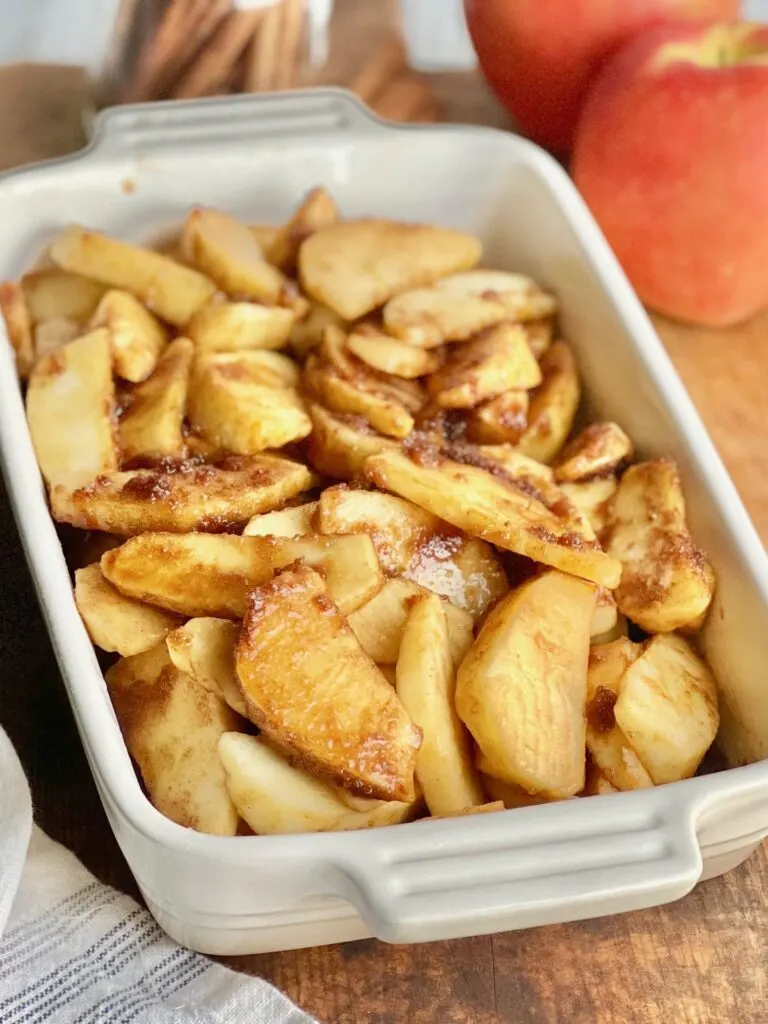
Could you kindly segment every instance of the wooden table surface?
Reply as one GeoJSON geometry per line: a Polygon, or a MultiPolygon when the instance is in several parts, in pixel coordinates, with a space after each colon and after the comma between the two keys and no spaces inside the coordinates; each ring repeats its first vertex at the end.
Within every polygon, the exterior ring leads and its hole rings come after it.
{"type": "MultiPolygon", "coordinates": [[[[231,967],[268,978],[324,1024],[643,1024],[758,1024],[768,1019],[768,858],[765,846],[745,864],[725,877],[705,883],[685,899],[669,906],[586,923],[418,946],[392,948],[376,941],[232,959],[231,967]]],[[[83,755],[4,494],[0,493],[0,663],[5,671],[0,697],[0,721],[7,728],[31,779],[37,821],[49,834],[74,850],[98,877],[135,895],[135,885],[108,827],[83,755]]],[[[768,536],[768,314],[743,328],[713,332],[693,330],[658,319],[659,331],[708,426],[763,537],[768,536]]],[[[33,93],[24,118],[18,117],[18,101],[5,73],[0,73],[0,164],[6,166],[79,145],[78,119],[62,129],[62,91],[33,93]]],[[[458,75],[441,82],[439,89],[457,118],[498,122],[502,119],[477,81],[458,75]]],[[[348,33],[376,29],[375,5],[366,3],[367,13],[350,15],[348,33]]],[[[81,83],[71,80],[72,97],[80,95],[81,83]]]]}

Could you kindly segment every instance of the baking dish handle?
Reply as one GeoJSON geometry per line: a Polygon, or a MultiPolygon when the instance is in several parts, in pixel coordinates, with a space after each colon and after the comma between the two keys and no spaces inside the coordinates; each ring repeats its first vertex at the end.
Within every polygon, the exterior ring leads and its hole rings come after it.
{"type": "Polygon", "coordinates": [[[702,861],[691,807],[680,802],[667,804],[662,814],[649,808],[639,792],[640,801],[626,800],[627,794],[592,801],[574,800],[560,804],[554,816],[552,806],[470,816],[459,833],[457,820],[424,821],[398,827],[396,844],[375,833],[357,834],[355,854],[339,867],[347,888],[341,895],[353,902],[373,934],[388,942],[416,942],[455,938],[593,917],[667,903],[688,894],[702,875],[702,861]]]}
{"type": "Polygon", "coordinates": [[[322,133],[381,130],[384,126],[352,92],[336,88],[317,88],[280,93],[217,98],[200,100],[159,102],[115,107],[104,111],[95,118],[90,148],[107,155],[150,154],[191,145],[241,143],[245,139],[299,138],[322,133]]]}

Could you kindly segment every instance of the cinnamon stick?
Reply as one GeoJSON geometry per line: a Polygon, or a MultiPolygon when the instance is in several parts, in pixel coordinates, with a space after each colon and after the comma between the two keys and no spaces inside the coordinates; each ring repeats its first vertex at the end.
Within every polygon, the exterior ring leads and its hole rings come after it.
{"type": "Polygon", "coordinates": [[[283,0],[283,14],[281,28],[281,35],[275,83],[275,87],[279,89],[289,89],[295,84],[297,73],[297,67],[303,40],[305,19],[304,0],[283,0]]]}
{"type": "Polygon", "coordinates": [[[132,81],[128,83],[121,96],[122,102],[138,102],[163,98],[176,80],[199,52],[231,8],[231,0],[171,0],[153,36],[145,45],[139,59],[132,81]]]}
{"type": "Polygon", "coordinates": [[[275,87],[278,70],[279,50],[284,13],[282,2],[264,11],[263,18],[255,34],[249,55],[248,66],[246,71],[244,87],[246,92],[267,91],[275,87]]]}
{"type": "Polygon", "coordinates": [[[237,62],[247,47],[263,17],[263,10],[231,11],[224,19],[201,53],[171,91],[171,98],[180,99],[209,95],[225,83],[237,62]]]}

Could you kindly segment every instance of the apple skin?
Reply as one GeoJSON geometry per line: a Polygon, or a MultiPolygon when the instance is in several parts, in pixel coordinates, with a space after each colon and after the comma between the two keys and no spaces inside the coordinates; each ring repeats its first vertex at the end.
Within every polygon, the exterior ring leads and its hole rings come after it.
{"type": "MultiPolygon", "coordinates": [[[[746,320],[768,304],[768,63],[704,67],[683,59],[658,67],[659,53],[670,43],[699,43],[709,30],[668,26],[654,28],[634,39],[610,62],[592,88],[578,130],[572,165],[573,177],[638,293],[646,305],[681,321],[720,328],[746,320]]],[[[749,31],[753,58],[762,47],[768,62],[768,26],[728,26],[727,31],[749,31]]]]}
{"type": "Polygon", "coordinates": [[[711,21],[738,19],[742,0],[465,0],[467,22],[484,76],[525,134],[556,153],[570,152],[575,128],[589,83],[605,58],[637,31],[657,22],[682,20],[711,21]]]}

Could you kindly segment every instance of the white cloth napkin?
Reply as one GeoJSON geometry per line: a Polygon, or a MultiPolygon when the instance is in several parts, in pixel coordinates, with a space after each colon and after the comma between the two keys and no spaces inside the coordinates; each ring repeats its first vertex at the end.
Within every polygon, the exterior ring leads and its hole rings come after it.
{"type": "Polygon", "coordinates": [[[267,982],[238,974],[176,944],[165,935],[151,916],[132,899],[97,881],[72,854],[33,825],[30,791],[20,763],[5,732],[0,728],[0,1022],[7,1024],[250,1024],[312,1024],[312,1020],[267,982]]]}

